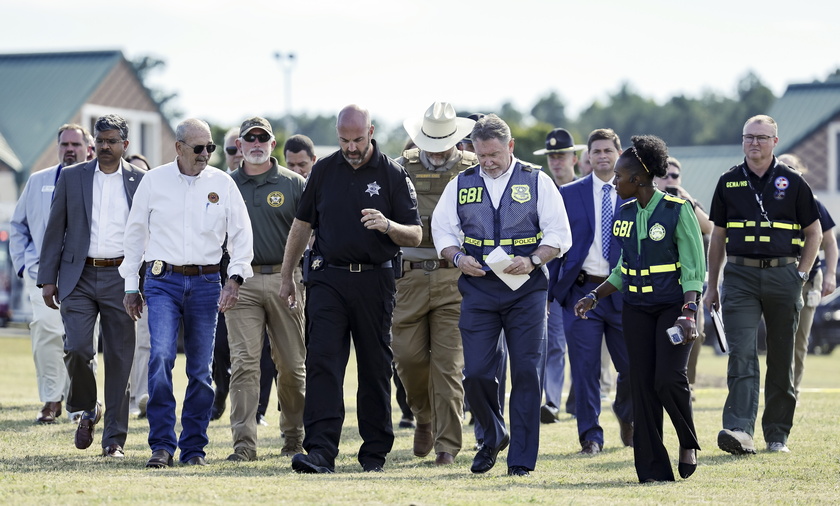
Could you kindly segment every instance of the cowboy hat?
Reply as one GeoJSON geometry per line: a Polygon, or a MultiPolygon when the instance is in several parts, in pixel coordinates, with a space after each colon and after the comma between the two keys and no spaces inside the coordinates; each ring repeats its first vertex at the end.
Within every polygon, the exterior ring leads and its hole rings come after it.
{"type": "Polygon", "coordinates": [[[421,150],[434,153],[444,152],[453,147],[466,136],[470,133],[475,123],[472,119],[457,117],[454,107],[446,102],[436,102],[427,109],[422,120],[405,120],[403,125],[409,136],[421,150]]]}

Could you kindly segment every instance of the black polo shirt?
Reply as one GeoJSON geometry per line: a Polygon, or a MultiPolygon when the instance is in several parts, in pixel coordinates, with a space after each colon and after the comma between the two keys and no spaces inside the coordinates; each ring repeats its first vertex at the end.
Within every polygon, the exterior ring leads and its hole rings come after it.
{"type": "MultiPolygon", "coordinates": [[[[761,194],[764,208],[771,221],[775,220],[798,224],[804,229],[821,217],[813,194],[809,186],[799,173],[780,163],[774,157],[770,167],[760,178],[748,168],[745,161],[726,172],[720,177],[714,194],[710,211],[710,219],[716,226],[726,228],[728,222],[742,220],[763,221],[759,205],[756,199],[756,190],[761,194]],[[746,170],[747,178],[743,177],[746,170]]],[[[728,241],[726,247],[726,254],[760,258],[783,256],[799,256],[800,247],[792,244],[748,243],[728,241]]]]}
{"type": "Polygon", "coordinates": [[[376,209],[391,221],[406,225],[420,225],[415,191],[405,170],[379,150],[376,141],[372,140],[372,156],[367,164],[355,170],[345,159],[340,150],[316,162],[307,181],[296,216],[299,220],[307,222],[315,229],[315,241],[313,250],[329,264],[346,265],[351,263],[378,264],[393,259],[400,249],[387,235],[363,226],[361,210],[367,208],[376,209]]]}

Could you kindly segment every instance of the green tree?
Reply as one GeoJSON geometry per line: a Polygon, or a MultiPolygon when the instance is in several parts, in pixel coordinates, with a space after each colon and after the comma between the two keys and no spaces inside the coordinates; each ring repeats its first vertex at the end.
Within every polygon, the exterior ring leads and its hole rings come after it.
{"type": "Polygon", "coordinates": [[[165,118],[172,124],[184,115],[183,111],[174,103],[178,96],[178,92],[170,92],[158,87],[149,85],[146,80],[152,72],[165,70],[166,65],[166,61],[149,55],[145,55],[137,58],[130,62],[144,87],[148,90],[151,97],[157,104],[165,118]]]}
{"type": "Polygon", "coordinates": [[[532,117],[538,121],[556,127],[566,127],[568,120],[565,113],[565,106],[556,92],[552,91],[547,95],[539,99],[532,108],[530,112],[532,117]]]}

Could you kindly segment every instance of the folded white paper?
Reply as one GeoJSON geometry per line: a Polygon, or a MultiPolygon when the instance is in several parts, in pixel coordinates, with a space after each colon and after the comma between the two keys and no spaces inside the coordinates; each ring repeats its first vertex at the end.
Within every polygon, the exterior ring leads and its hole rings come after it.
{"type": "Polygon", "coordinates": [[[528,274],[519,275],[507,274],[503,272],[507,267],[513,263],[511,258],[508,255],[501,247],[497,247],[486,257],[486,263],[497,276],[508,286],[515,291],[528,281],[529,277],[528,274]]]}

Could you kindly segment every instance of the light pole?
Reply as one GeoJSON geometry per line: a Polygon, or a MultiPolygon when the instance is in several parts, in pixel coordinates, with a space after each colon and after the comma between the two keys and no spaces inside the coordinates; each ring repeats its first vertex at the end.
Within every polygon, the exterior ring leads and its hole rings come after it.
{"type": "Polygon", "coordinates": [[[274,56],[280,63],[284,70],[285,86],[285,114],[284,123],[287,135],[292,135],[294,132],[294,123],[292,117],[291,75],[296,56],[293,52],[284,53],[282,52],[275,52],[274,56]]]}

